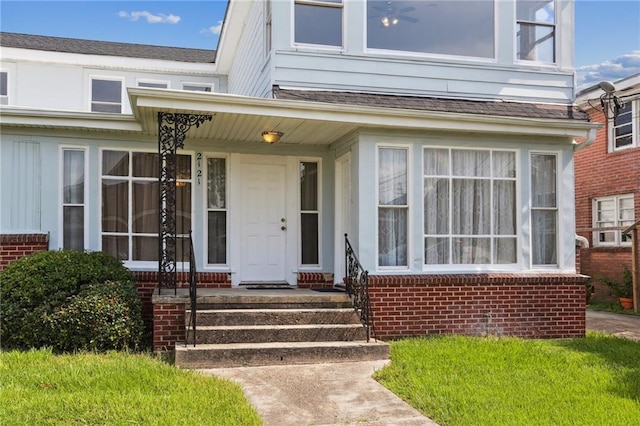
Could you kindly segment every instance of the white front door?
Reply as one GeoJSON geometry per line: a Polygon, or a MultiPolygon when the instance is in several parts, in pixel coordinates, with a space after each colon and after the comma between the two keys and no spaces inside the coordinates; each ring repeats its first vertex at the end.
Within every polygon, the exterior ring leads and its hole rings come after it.
{"type": "Polygon", "coordinates": [[[241,256],[239,273],[241,282],[276,281],[285,281],[285,277],[287,228],[285,186],[286,166],[282,164],[260,164],[243,162],[242,166],[241,219],[241,256]]]}

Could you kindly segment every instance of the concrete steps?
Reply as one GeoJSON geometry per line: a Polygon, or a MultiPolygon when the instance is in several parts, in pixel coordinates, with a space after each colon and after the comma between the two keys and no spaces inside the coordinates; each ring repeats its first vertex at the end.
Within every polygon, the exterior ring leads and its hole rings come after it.
{"type": "MultiPolygon", "coordinates": [[[[186,345],[176,344],[176,365],[183,368],[209,368],[285,364],[317,363],[389,359],[389,347],[386,343],[371,341],[366,343],[366,333],[346,294],[338,292],[315,292],[308,290],[240,289],[222,291],[218,294],[197,298],[197,330],[195,346],[190,332],[186,345]]],[[[188,322],[191,313],[188,309],[185,316],[188,322]]]]}

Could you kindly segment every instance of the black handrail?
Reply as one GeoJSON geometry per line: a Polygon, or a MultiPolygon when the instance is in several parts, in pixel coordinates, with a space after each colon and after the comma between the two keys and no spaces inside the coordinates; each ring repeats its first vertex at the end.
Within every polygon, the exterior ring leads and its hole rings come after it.
{"type": "Polygon", "coordinates": [[[192,232],[190,230],[189,237],[189,286],[190,308],[189,324],[187,330],[187,338],[185,341],[185,345],[187,344],[190,331],[193,333],[193,346],[196,347],[196,327],[197,283],[197,275],[195,253],[193,246],[192,232]]]}
{"type": "Polygon", "coordinates": [[[348,239],[347,234],[345,234],[345,281],[346,289],[366,331],[367,341],[368,343],[371,337],[376,337],[368,287],[368,271],[364,270],[357,257],[348,239]]]}

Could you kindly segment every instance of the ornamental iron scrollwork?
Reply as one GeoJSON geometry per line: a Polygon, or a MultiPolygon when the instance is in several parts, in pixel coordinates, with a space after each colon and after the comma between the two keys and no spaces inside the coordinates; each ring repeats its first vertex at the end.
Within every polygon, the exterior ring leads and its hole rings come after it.
{"type": "Polygon", "coordinates": [[[370,301],[368,285],[368,271],[364,270],[357,257],[348,239],[347,234],[345,234],[345,283],[347,292],[357,313],[365,329],[368,343],[371,337],[376,337],[370,301]]]}
{"type": "Polygon", "coordinates": [[[211,115],[203,115],[172,113],[158,112],[159,133],[158,131],[159,155],[159,276],[158,281],[159,293],[164,288],[173,288],[177,294],[176,276],[177,272],[176,239],[176,200],[177,156],[176,152],[178,148],[183,148],[186,135],[189,129],[194,126],[198,127],[203,123],[212,119],[211,115]]]}

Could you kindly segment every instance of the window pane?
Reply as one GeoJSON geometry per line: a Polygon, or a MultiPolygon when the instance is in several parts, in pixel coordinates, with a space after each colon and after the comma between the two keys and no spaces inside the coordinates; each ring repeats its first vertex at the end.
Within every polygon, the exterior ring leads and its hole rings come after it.
{"type": "Polygon", "coordinates": [[[146,153],[134,152],[132,155],[132,172],[134,177],[144,177],[157,178],[159,174],[159,155],[156,153],[146,153]]]}
{"type": "Polygon", "coordinates": [[[318,164],[314,162],[302,162],[300,165],[300,184],[301,210],[306,211],[317,211],[318,209],[317,203],[318,193],[318,164]]]}
{"type": "Polygon", "coordinates": [[[452,1],[448,0],[412,1],[403,1],[367,0],[367,48],[450,55],[494,58],[495,25],[494,18],[494,1],[452,1]]]}
{"type": "Polygon", "coordinates": [[[128,232],[128,182],[119,180],[110,180],[102,179],[102,232],[128,232]]]}
{"type": "Polygon", "coordinates": [[[556,207],[556,155],[535,154],[531,156],[532,168],[532,203],[533,207],[556,207]]]}
{"type": "Polygon", "coordinates": [[[208,211],[208,255],[207,259],[209,264],[226,264],[226,253],[227,249],[226,242],[226,212],[222,211],[208,211]]]}
{"type": "Polygon", "coordinates": [[[0,72],[0,96],[7,96],[8,92],[7,87],[8,89],[8,73],[6,72],[0,72]]]}
{"type": "Polygon", "coordinates": [[[63,203],[68,204],[80,204],[84,203],[84,151],[76,150],[64,150],[63,155],[63,203]]]}
{"type": "Polygon", "coordinates": [[[113,176],[127,176],[129,173],[129,156],[128,152],[114,151],[103,151],[102,170],[102,175],[113,176]]]}
{"type": "Polygon", "coordinates": [[[516,235],[516,185],[515,181],[502,181],[498,180],[494,182],[493,206],[494,222],[494,235],[516,235]]]}
{"type": "Polygon", "coordinates": [[[124,236],[102,236],[102,251],[120,260],[128,260],[129,256],[128,237],[124,236]]]}
{"type": "Polygon", "coordinates": [[[92,112],[117,113],[121,113],[121,105],[117,104],[100,104],[92,103],[92,109],[91,107],[92,112]]]}
{"type": "Polygon", "coordinates": [[[84,251],[84,207],[80,206],[65,206],[63,209],[63,243],[63,248],[81,251],[84,251]]]}
{"type": "Polygon", "coordinates": [[[557,215],[555,211],[538,211],[534,210],[532,213],[532,235],[533,265],[557,265],[557,215]]]}
{"type": "Polygon", "coordinates": [[[624,147],[627,146],[632,145],[632,136],[633,135],[629,134],[628,135],[616,138],[615,145],[616,148],[624,147]]]}
{"type": "MultiPolygon", "coordinates": [[[[133,252],[132,261],[158,261],[159,251],[159,237],[145,237],[133,236],[133,252]]],[[[178,258],[176,255],[176,261],[178,258]]]]}
{"type": "Polygon", "coordinates": [[[188,234],[191,229],[191,209],[192,187],[190,183],[184,182],[178,182],[176,189],[176,232],[179,234],[188,234]]]}
{"type": "Polygon", "coordinates": [[[453,179],[453,193],[452,198],[453,202],[452,219],[452,233],[459,235],[485,235],[491,233],[490,224],[491,205],[490,198],[490,180],[466,179],[453,179]]]}
{"type": "Polygon", "coordinates": [[[393,149],[383,148],[379,150],[379,204],[384,205],[407,205],[407,150],[403,149],[393,149]]]}
{"type": "Polygon", "coordinates": [[[295,4],[295,42],[313,44],[335,46],[342,46],[342,8],[338,7],[327,7],[303,4],[295,4]]]}
{"type": "Polygon", "coordinates": [[[407,266],[407,209],[403,208],[380,208],[378,214],[378,239],[379,261],[379,266],[407,266]]]}
{"type": "Polygon", "coordinates": [[[452,259],[454,264],[487,264],[491,263],[491,246],[489,238],[453,238],[452,259]]]}
{"type": "Polygon", "coordinates": [[[98,102],[121,103],[121,89],[122,81],[102,80],[92,79],[92,102],[98,102]]]}
{"type": "Polygon", "coordinates": [[[222,209],[226,208],[226,160],[223,158],[207,158],[207,192],[208,208],[213,208],[222,209]]]}
{"type": "Polygon", "coordinates": [[[499,264],[507,264],[516,263],[517,242],[515,238],[495,238],[494,241],[494,263],[499,264]]]}
{"type": "Polygon", "coordinates": [[[212,90],[210,85],[195,85],[183,84],[183,90],[193,91],[204,92],[211,92],[212,90]]]}
{"type": "Polygon", "coordinates": [[[599,232],[597,233],[598,237],[598,242],[603,243],[611,243],[611,244],[615,243],[615,232],[613,231],[608,231],[606,232],[599,232]]]}
{"type": "Polygon", "coordinates": [[[138,82],[138,87],[157,88],[167,88],[167,83],[163,83],[145,82],[138,82]]]}
{"type": "Polygon", "coordinates": [[[449,264],[449,246],[450,238],[436,238],[426,237],[425,240],[425,264],[449,264]]]}
{"type": "Polygon", "coordinates": [[[466,176],[489,177],[491,174],[490,151],[452,150],[452,166],[453,170],[452,174],[456,176],[466,176]]]}
{"type": "Polygon", "coordinates": [[[555,61],[555,42],[554,27],[520,23],[519,22],[517,35],[518,59],[546,62],[550,63],[555,61]]]}
{"type": "Polygon", "coordinates": [[[449,179],[425,178],[424,197],[424,226],[426,234],[449,234],[449,179]]]}
{"type": "Polygon", "coordinates": [[[516,174],[515,153],[511,152],[495,151],[493,154],[493,176],[501,178],[515,178],[516,174]]]}
{"type": "Polygon", "coordinates": [[[190,180],[192,175],[191,174],[191,155],[177,155],[176,172],[176,178],[180,180],[190,180]]]}
{"type": "Polygon", "coordinates": [[[518,0],[516,10],[518,20],[533,22],[553,24],[555,21],[554,0],[518,0]]]}
{"type": "Polygon", "coordinates": [[[302,264],[319,264],[318,242],[318,213],[301,213],[301,238],[302,260],[302,264]]]}
{"type": "Polygon", "coordinates": [[[157,233],[159,230],[159,213],[158,209],[159,195],[159,186],[158,182],[142,182],[138,181],[133,183],[133,227],[132,232],[137,233],[157,233]]]}
{"type": "Polygon", "coordinates": [[[449,154],[448,150],[444,149],[438,149],[428,148],[424,150],[423,162],[424,160],[424,171],[425,175],[449,175],[449,154]]]}

